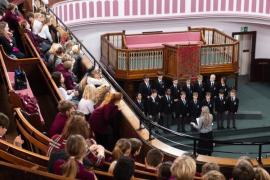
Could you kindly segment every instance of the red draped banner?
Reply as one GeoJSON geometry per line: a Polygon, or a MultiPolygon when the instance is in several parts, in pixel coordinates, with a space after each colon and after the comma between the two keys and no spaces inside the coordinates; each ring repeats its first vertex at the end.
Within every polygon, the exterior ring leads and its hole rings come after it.
{"type": "Polygon", "coordinates": [[[198,74],[199,76],[200,70],[200,51],[201,47],[198,45],[178,45],[177,48],[177,77],[181,79],[189,77],[193,77],[193,78],[197,77],[198,74]]]}

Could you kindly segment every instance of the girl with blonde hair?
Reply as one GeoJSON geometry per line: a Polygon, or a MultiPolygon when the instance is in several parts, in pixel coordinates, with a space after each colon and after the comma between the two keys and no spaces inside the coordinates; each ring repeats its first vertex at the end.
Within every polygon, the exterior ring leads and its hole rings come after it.
{"type": "Polygon", "coordinates": [[[96,92],[96,88],[94,86],[86,85],[86,87],[85,87],[83,95],[78,105],[78,111],[79,111],[85,114],[86,118],[88,119],[90,114],[94,111],[95,99],[96,92]]]}
{"type": "Polygon", "coordinates": [[[175,159],[171,167],[171,172],[173,177],[177,180],[193,180],[194,177],[196,172],[196,165],[195,160],[191,158],[192,157],[186,155],[182,155],[175,159]]]}
{"type": "Polygon", "coordinates": [[[93,180],[97,179],[94,173],[86,169],[83,164],[83,160],[86,155],[87,157],[88,150],[88,146],[86,141],[83,136],[79,135],[71,135],[67,140],[65,147],[65,150],[69,157],[67,161],[62,160],[58,160],[54,163],[53,172],[57,174],[62,175],[65,177],[73,179],[86,179],[93,180]]]}
{"type": "Polygon", "coordinates": [[[258,168],[254,168],[255,176],[255,178],[253,179],[258,180],[270,180],[270,176],[268,172],[264,169],[261,167],[256,167],[258,168]]]}
{"type": "Polygon", "coordinates": [[[213,150],[213,143],[210,141],[213,140],[213,134],[212,130],[213,122],[213,117],[209,110],[208,106],[203,106],[202,108],[200,117],[195,120],[197,120],[197,124],[193,122],[192,121],[191,125],[200,132],[200,138],[202,139],[206,139],[206,141],[204,140],[200,140],[198,144],[198,153],[201,154],[207,155],[211,155],[213,150]]]}

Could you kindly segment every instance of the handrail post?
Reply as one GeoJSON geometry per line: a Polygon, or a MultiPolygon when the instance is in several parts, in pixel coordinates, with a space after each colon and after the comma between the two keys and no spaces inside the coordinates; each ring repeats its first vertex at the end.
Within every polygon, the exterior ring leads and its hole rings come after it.
{"type": "Polygon", "coordinates": [[[149,132],[149,136],[148,141],[150,141],[154,139],[152,135],[152,123],[150,119],[148,118],[147,118],[149,125],[148,123],[149,132]]]}
{"type": "Polygon", "coordinates": [[[262,144],[259,144],[259,148],[258,161],[260,165],[262,163],[261,159],[262,161],[262,144]]]}
{"type": "Polygon", "coordinates": [[[197,151],[197,145],[196,144],[197,140],[195,139],[193,139],[193,156],[196,157],[197,151]]]}

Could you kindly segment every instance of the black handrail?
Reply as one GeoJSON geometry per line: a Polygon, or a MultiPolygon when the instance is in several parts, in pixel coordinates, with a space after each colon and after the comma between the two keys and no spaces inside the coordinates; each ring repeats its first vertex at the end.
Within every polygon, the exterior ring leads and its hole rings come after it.
{"type": "Polygon", "coordinates": [[[59,22],[63,25],[65,29],[80,45],[93,60],[94,62],[94,66],[98,65],[100,69],[101,69],[104,76],[111,83],[115,89],[123,94],[123,96],[124,100],[128,103],[131,108],[135,112],[139,119],[141,124],[143,121],[144,125],[148,126],[149,131],[149,140],[153,139],[152,138],[152,132],[153,127],[156,128],[160,129],[166,132],[168,132],[177,136],[186,138],[194,141],[194,150],[193,154],[196,154],[196,146],[197,142],[202,140],[205,141],[209,141],[216,144],[231,145],[254,145],[259,146],[258,154],[259,156],[257,161],[261,162],[262,150],[262,146],[265,145],[269,145],[270,141],[260,142],[253,142],[231,141],[226,141],[210,139],[204,139],[186,134],[180,133],[167,128],[160,125],[152,121],[152,120],[145,116],[145,115],[129,96],[115,80],[108,72],[104,66],[104,65],[99,62],[87,49],[80,41],[70,30],[58,16],[48,7],[46,7],[47,11],[48,12],[52,14],[56,19],[59,22]]]}

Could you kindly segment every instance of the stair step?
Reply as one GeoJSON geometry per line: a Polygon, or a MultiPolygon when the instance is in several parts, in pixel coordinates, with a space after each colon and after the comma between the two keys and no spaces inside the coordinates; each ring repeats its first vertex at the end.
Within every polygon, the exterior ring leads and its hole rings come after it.
{"type": "Polygon", "coordinates": [[[243,120],[250,119],[254,120],[254,119],[258,120],[256,119],[262,119],[262,112],[260,111],[239,111],[236,115],[236,119],[239,120],[243,120]]]}

